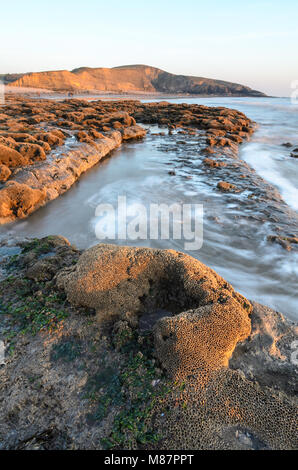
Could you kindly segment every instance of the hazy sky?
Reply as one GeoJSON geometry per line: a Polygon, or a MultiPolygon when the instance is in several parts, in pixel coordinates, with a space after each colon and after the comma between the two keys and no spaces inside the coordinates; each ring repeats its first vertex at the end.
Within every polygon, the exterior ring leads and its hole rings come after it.
{"type": "Polygon", "coordinates": [[[70,70],[79,66],[102,67],[141,63],[155,66],[173,73],[187,74],[238,82],[275,95],[289,96],[291,92],[290,82],[298,79],[298,0],[250,0],[245,2],[237,0],[92,0],[52,0],[47,2],[38,0],[18,0],[0,2],[1,25],[0,30],[1,51],[0,56],[0,73],[66,69],[70,70]]]}

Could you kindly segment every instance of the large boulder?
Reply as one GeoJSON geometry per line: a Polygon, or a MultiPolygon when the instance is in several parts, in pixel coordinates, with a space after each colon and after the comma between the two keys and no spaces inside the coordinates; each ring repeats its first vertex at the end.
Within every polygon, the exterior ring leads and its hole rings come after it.
{"type": "Polygon", "coordinates": [[[84,252],[75,268],[70,272],[61,272],[57,279],[58,285],[66,291],[68,299],[71,303],[96,309],[99,315],[119,316],[127,311],[141,314],[156,308],[163,308],[176,314],[185,310],[211,304],[218,302],[223,304],[233,298],[241,311],[241,315],[250,313],[251,307],[248,301],[234,290],[231,285],[212,270],[197,260],[185,254],[171,250],[158,250],[145,248],[120,247],[113,245],[99,244],[84,252]]]}

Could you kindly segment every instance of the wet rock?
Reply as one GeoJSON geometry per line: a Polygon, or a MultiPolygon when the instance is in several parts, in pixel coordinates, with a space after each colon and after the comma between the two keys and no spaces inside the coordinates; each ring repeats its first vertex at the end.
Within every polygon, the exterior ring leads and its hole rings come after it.
{"type": "Polygon", "coordinates": [[[37,140],[40,140],[45,142],[49,144],[51,148],[52,147],[59,146],[63,144],[63,138],[62,138],[58,136],[54,133],[53,132],[49,132],[45,133],[44,132],[40,133],[37,133],[35,136],[37,140]]]}
{"type": "Polygon", "coordinates": [[[207,132],[207,135],[211,134],[213,136],[224,136],[226,135],[226,131],[225,130],[215,129],[209,128],[207,132]]]}
{"type": "Polygon", "coordinates": [[[90,129],[89,132],[88,132],[91,137],[91,138],[96,139],[101,139],[105,136],[103,134],[99,132],[94,129],[90,129]]]}
{"type": "Polygon", "coordinates": [[[214,138],[208,137],[206,140],[206,141],[208,145],[208,146],[212,147],[216,145],[217,144],[217,140],[214,138]]]}
{"type": "Polygon", "coordinates": [[[217,161],[213,159],[207,158],[203,160],[203,163],[207,166],[215,168],[222,167],[226,166],[226,163],[217,161]]]}
{"type": "Polygon", "coordinates": [[[125,140],[136,139],[142,138],[146,136],[146,130],[140,126],[135,125],[130,127],[125,127],[122,131],[121,129],[122,138],[125,142],[125,140]]]}
{"type": "Polygon", "coordinates": [[[67,134],[61,130],[59,129],[53,129],[52,131],[51,129],[51,134],[57,136],[59,139],[64,140],[67,134]]]}
{"type": "Polygon", "coordinates": [[[229,366],[233,369],[243,371],[246,378],[257,381],[260,385],[283,391],[292,396],[296,395],[297,389],[297,371],[291,361],[291,344],[296,340],[298,332],[298,326],[284,318],[282,314],[271,309],[256,302],[252,302],[253,310],[251,317],[251,334],[245,341],[237,345],[229,362],[229,366]],[[280,380],[275,380],[277,376],[280,380]]]}
{"type": "Polygon", "coordinates": [[[269,235],[267,238],[268,241],[277,243],[282,246],[282,247],[288,251],[291,251],[292,247],[291,248],[291,244],[297,244],[298,242],[298,237],[292,236],[294,237],[289,237],[278,235],[269,235]]]}
{"type": "Polygon", "coordinates": [[[46,159],[46,155],[44,150],[40,145],[29,143],[23,143],[17,147],[18,152],[22,155],[29,161],[31,162],[36,161],[41,161],[46,159]]]}
{"type": "Polygon", "coordinates": [[[6,137],[14,139],[14,141],[18,142],[31,143],[36,143],[36,139],[35,137],[28,133],[15,133],[11,134],[7,133],[2,135],[6,135],[6,137]]]}
{"type": "Polygon", "coordinates": [[[217,186],[218,189],[224,192],[229,192],[237,190],[237,187],[233,184],[228,182],[222,181],[218,183],[217,186]]]}
{"type": "Polygon", "coordinates": [[[123,127],[123,125],[118,121],[114,121],[113,124],[113,128],[116,129],[122,129],[123,127]]]}
{"type": "Polygon", "coordinates": [[[86,133],[88,132],[83,131],[79,131],[76,135],[76,139],[80,142],[94,143],[93,142],[95,141],[86,133]]]}
{"type": "Polygon", "coordinates": [[[10,148],[15,149],[16,143],[16,142],[13,138],[9,137],[3,137],[8,134],[4,133],[3,135],[0,135],[0,144],[6,145],[5,146],[10,148]]]}
{"type": "Polygon", "coordinates": [[[281,145],[288,148],[290,148],[292,147],[292,144],[288,142],[284,143],[281,145]]]}
{"type": "MultiPolygon", "coordinates": [[[[70,99],[63,101],[43,100],[9,97],[3,111],[0,126],[0,164],[19,170],[9,177],[15,183],[28,185],[32,190],[46,191],[46,196],[42,203],[46,203],[67,191],[82,173],[97,163],[123,141],[145,137],[146,131],[136,121],[146,124],[156,124],[169,130],[176,129],[185,136],[198,136],[200,142],[205,140],[206,134],[211,144],[204,151],[211,154],[219,151],[237,154],[237,145],[252,133],[255,125],[243,114],[235,110],[189,104],[179,104],[164,102],[143,103],[135,100],[111,101],[93,101],[92,106],[85,100],[70,99]],[[51,150],[63,145],[67,136],[74,134],[75,130],[77,140],[81,145],[76,149],[66,149],[57,156],[51,150]],[[46,154],[50,154],[50,158],[46,160],[46,154]]],[[[6,223],[20,216],[24,217],[40,206],[40,201],[36,201],[36,205],[27,211],[14,210],[6,219],[1,217],[1,223],[6,223]]],[[[188,140],[178,141],[177,144],[187,146],[188,140]]]]}
{"type": "Polygon", "coordinates": [[[79,253],[75,247],[71,246],[68,240],[61,236],[48,236],[41,239],[32,239],[19,244],[22,248],[22,252],[19,258],[19,266],[25,270],[25,276],[37,282],[52,280],[60,269],[71,266],[77,260],[79,253]]]}
{"type": "MultiPolygon", "coordinates": [[[[113,131],[109,136],[105,136],[96,143],[94,141],[92,146],[88,143],[82,143],[87,147],[69,152],[67,156],[60,158],[41,164],[31,172],[24,170],[19,171],[15,177],[13,182],[17,185],[22,185],[27,188],[32,189],[32,194],[39,195],[31,200],[30,209],[23,211],[19,210],[6,211],[2,210],[2,215],[0,219],[0,223],[6,223],[18,217],[25,217],[43,204],[57,197],[64,192],[67,191],[83,172],[92,167],[112,150],[120,145],[121,141],[121,134],[117,131],[113,131]],[[3,214],[7,212],[7,219],[3,214]]],[[[8,193],[12,190],[5,187],[0,190],[0,201],[6,200],[6,206],[8,193]]],[[[27,191],[19,192],[19,196],[28,194],[28,190],[27,191]]]]}
{"type": "Polygon", "coordinates": [[[236,438],[245,446],[250,448],[253,449],[253,442],[250,434],[246,432],[239,431],[237,430],[235,434],[236,438]]]}
{"type": "Polygon", "coordinates": [[[26,277],[33,280],[37,282],[43,281],[47,281],[53,278],[56,273],[58,268],[56,262],[55,264],[55,260],[51,260],[43,259],[38,261],[26,271],[26,277]]]}
{"type": "Polygon", "coordinates": [[[213,150],[212,147],[205,147],[207,148],[203,149],[203,153],[210,154],[214,154],[215,152],[214,148],[213,150]]]}
{"type": "MultiPolygon", "coordinates": [[[[239,144],[243,142],[243,138],[236,134],[233,135],[229,134],[228,137],[229,141],[231,141],[235,142],[239,144]]],[[[230,142],[229,145],[231,145],[230,142]]]]}

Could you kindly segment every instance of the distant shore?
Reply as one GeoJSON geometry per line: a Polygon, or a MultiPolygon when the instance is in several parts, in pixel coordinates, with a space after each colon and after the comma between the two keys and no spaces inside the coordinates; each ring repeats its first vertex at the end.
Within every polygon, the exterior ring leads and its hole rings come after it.
{"type": "Polygon", "coordinates": [[[233,97],[244,97],[244,95],[234,95],[228,94],[226,95],[210,94],[170,93],[150,92],[135,92],[131,93],[123,92],[103,91],[97,90],[85,90],[74,92],[72,90],[58,91],[40,88],[22,87],[13,87],[5,84],[4,89],[4,94],[35,97],[41,98],[64,99],[72,98],[81,99],[93,99],[93,98],[110,100],[111,99],[119,100],[126,99],[136,100],[149,99],[163,99],[191,98],[195,99],[200,98],[233,97]]]}

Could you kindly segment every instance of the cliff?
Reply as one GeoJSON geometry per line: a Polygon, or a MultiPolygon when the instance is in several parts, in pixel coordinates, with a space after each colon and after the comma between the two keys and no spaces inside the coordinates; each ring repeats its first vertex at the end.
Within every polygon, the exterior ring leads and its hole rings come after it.
{"type": "Polygon", "coordinates": [[[112,68],[93,68],[83,67],[72,70],[50,71],[25,74],[9,84],[12,86],[23,87],[44,88],[59,91],[95,91],[123,93],[143,92],[148,93],[167,93],[200,94],[230,96],[265,96],[263,93],[239,84],[206,78],[172,74],[157,68],[144,65],[132,65],[112,68]]]}

